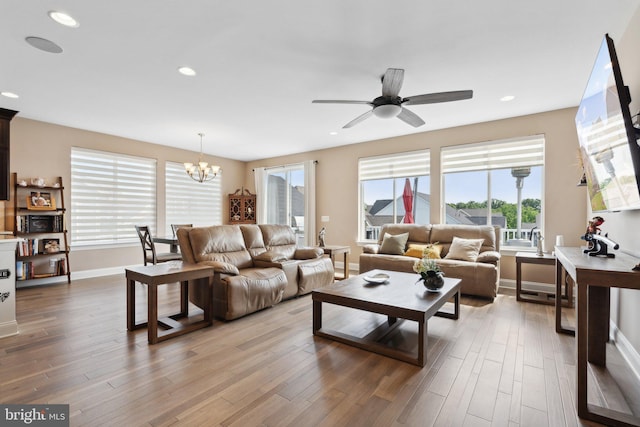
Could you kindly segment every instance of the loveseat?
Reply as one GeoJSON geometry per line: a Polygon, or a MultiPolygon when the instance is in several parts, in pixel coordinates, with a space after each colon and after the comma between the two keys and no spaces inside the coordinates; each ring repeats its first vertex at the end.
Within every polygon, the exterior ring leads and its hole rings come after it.
{"type": "Polygon", "coordinates": [[[429,248],[428,252],[446,276],[461,279],[461,293],[495,299],[499,284],[499,267],[500,255],[499,251],[500,233],[499,227],[489,226],[438,224],[419,225],[415,224],[387,224],[382,226],[377,243],[365,246],[359,258],[359,272],[363,273],[375,269],[381,269],[406,272],[412,272],[415,261],[422,256],[425,247],[429,248]]]}
{"type": "MultiPolygon", "coordinates": [[[[180,228],[176,233],[184,262],[211,265],[214,269],[213,284],[213,312],[215,317],[226,320],[231,320],[274,305],[285,299],[309,293],[315,288],[332,283],[334,279],[334,270],[330,259],[323,257],[323,250],[319,248],[297,248],[295,235],[291,227],[284,225],[248,225],[223,225],[206,227],[180,228]]],[[[190,301],[203,309],[205,303],[203,290],[190,283],[189,294],[190,301]]]]}

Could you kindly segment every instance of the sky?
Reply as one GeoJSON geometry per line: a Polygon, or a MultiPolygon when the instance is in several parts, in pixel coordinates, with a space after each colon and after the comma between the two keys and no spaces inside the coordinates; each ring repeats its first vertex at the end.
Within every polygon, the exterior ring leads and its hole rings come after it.
{"type": "MultiPolygon", "coordinates": [[[[486,200],[487,190],[487,180],[485,171],[449,174],[445,178],[445,195],[447,203],[453,203],[486,200]]],[[[502,200],[511,203],[517,203],[516,179],[511,176],[510,169],[492,171],[492,198],[502,200]]],[[[365,203],[372,204],[379,199],[389,199],[393,193],[391,180],[378,180],[365,183],[365,203]]],[[[542,167],[533,167],[529,176],[525,178],[522,193],[522,199],[531,198],[540,198],[542,193],[542,167]]],[[[420,177],[418,183],[418,192],[430,193],[429,177],[420,177]]],[[[404,179],[399,179],[396,185],[396,194],[401,195],[404,185],[404,179]]],[[[412,190],[415,181],[411,179],[412,190]]]]}

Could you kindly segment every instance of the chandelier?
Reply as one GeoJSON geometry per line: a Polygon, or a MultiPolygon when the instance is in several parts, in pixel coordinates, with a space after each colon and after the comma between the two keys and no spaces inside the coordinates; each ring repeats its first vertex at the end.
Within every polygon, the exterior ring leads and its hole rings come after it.
{"type": "Polygon", "coordinates": [[[197,133],[200,137],[200,155],[197,163],[184,163],[185,170],[189,177],[193,178],[192,179],[201,183],[212,180],[222,171],[220,166],[210,165],[202,160],[203,154],[202,143],[203,133],[197,133]]]}

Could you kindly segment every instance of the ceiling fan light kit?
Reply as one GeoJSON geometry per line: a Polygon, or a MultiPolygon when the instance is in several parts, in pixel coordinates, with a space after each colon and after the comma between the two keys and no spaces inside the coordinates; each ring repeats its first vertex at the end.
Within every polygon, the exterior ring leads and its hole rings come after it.
{"type": "Polygon", "coordinates": [[[312,100],[313,103],[361,104],[369,105],[373,108],[345,125],[343,128],[349,128],[363,121],[373,115],[377,117],[386,119],[395,117],[414,127],[422,126],[426,123],[417,115],[402,105],[417,105],[449,102],[473,98],[473,90],[468,90],[434,93],[419,95],[403,98],[398,95],[402,86],[404,75],[404,69],[389,68],[381,78],[382,84],[382,95],[370,102],[366,101],[334,100],[312,100]]]}

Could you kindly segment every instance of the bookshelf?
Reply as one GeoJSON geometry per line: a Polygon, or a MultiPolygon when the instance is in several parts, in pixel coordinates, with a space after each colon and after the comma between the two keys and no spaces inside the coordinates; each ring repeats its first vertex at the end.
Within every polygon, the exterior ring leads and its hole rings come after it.
{"type": "Polygon", "coordinates": [[[16,278],[17,284],[25,284],[35,280],[59,277],[66,277],[67,283],[71,283],[69,264],[69,249],[65,218],[66,213],[64,199],[62,177],[57,177],[52,183],[48,183],[41,179],[19,178],[15,172],[13,176],[14,188],[14,210],[15,214],[14,235],[20,239],[17,245],[16,254],[16,278]]]}

